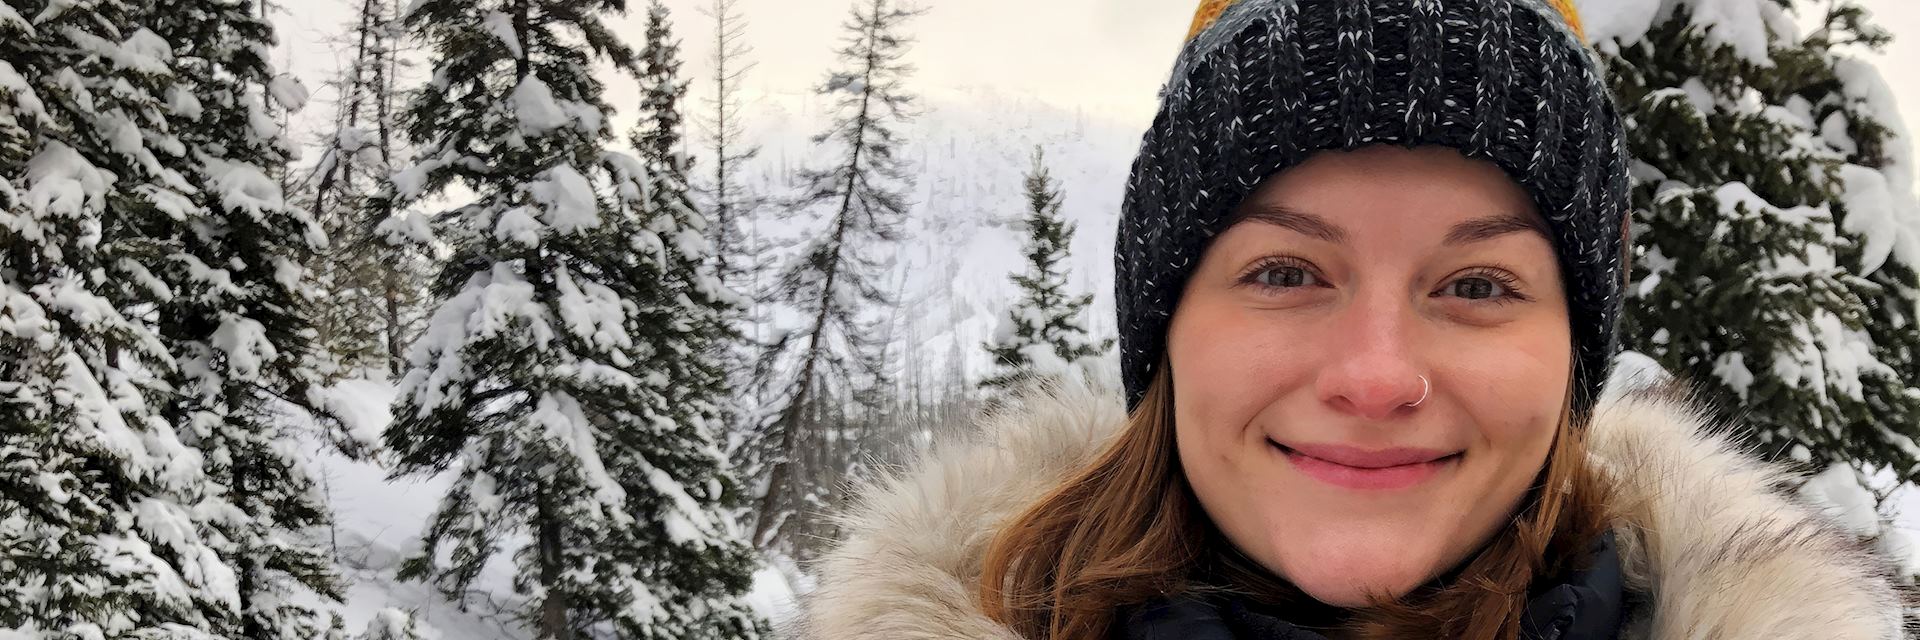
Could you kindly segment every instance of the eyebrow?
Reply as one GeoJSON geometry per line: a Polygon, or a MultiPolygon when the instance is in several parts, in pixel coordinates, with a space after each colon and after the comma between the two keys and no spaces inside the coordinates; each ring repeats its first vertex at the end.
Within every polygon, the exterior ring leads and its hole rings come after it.
{"type": "MultiPolygon", "coordinates": [[[[1474,243],[1516,232],[1532,231],[1551,241],[1551,235],[1544,222],[1533,216],[1520,213],[1507,212],[1473,219],[1455,224],[1448,232],[1441,243],[1447,246],[1474,243]]],[[[1235,221],[1249,220],[1282,227],[1331,243],[1346,244],[1349,238],[1346,230],[1322,217],[1271,204],[1249,206],[1242,210],[1235,221]]]]}

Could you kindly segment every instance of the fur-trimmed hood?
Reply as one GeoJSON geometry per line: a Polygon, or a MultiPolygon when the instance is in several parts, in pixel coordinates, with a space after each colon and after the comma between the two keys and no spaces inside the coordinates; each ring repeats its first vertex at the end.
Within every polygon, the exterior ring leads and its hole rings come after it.
{"type": "MultiPolygon", "coordinates": [[[[1674,383],[1616,394],[1602,400],[1594,415],[1591,454],[1615,479],[1619,554],[1630,592],[1646,603],[1626,615],[1622,638],[1878,640],[1901,637],[1901,604],[1907,596],[1885,559],[1781,488],[1798,471],[1764,463],[1730,446],[1725,427],[1674,383]]],[[[1125,422],[1119,394],[1070,381],[1029,397],[1012,409],[983,416],[977,434],[933,448],[919,463],[866,487],[856,505],[840,516],[845,534],[841,542],[812,565],[817,587],[801,599],[802,612],[787,631],[803,638],[825,640],[1022,639],[981,614],[975,599],[980,561],[999,527],[1095,455],[1125,422]]]]}

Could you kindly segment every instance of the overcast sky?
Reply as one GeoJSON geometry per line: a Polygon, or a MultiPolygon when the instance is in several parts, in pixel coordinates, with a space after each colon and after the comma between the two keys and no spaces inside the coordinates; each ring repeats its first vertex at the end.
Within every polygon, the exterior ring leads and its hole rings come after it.
{"type": "MultiPolygon", "coordinates": [[[[910,87],[932,102],[983,85],[1069,109],[1079,107],[1099,117],[1114,117],[1144,129],[1156,106],[1155,95],[1187,30],[1196,0],[919,0],[927,12],[910,26],[915,43],[909,59],[917,68],[910,87]]],[[[750,94],[805,94],[829,68],[852,0],[739,0],[756,66],[746,80],[750,94]]],[[[282,20],[281,64],[315,89],[339,64],[338,57],[322,40],[339,31],[348,18],[348,0],[303,0],[286,3],[282,20]]],[[[1894,33],[1896,42],[1883,53],[1871,56],[1893,87],[1910,130],[1920,126],[1920,14],[1920,4],[1910,0],[1860,0],[1874,13],[1876,22],[1894,33]]],[[[695,80],[695,94],[708,90],[713,22],[701,12],[712,0],[665,0],[683,40],[684,71],[695,80]]],[[[636,47],[642,35],[641,0],[628,0],[635,14],[619,21],[636,47]]],[[[613,82],[610,102],[620,108],[635,102],[632,82],[613,82]]],[[[302,114],[307,123],[325,118],[329,107],[321,101],[302,114]]],[[[1625,0],[1577,0],[1590,9],[1612,3],[1642,4],[1625,0]]]]}

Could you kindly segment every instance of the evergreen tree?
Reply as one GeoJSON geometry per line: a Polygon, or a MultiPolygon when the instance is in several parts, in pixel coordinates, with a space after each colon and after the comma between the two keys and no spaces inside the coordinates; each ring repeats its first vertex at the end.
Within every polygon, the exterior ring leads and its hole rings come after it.
{"type": "Polygon", "coordinates": [[[757,157],[760,147],[748,141],[741,120],[741,105],[737,95],[745,74],[756,65],[745,59],[752,49],[744,40],[745,19],[736,12],[737,0],[715,0],[707,14],[715,23],[712,58],[714,96],[706,100],[711,114],[701,123],[712,154],[711,174],[695,189],[712,215],[713,223],[709,228],[709,239],[714,245],[718,276],[723,284],[735,289],[746,287],[754,274],[752,238],[742,236],[742,222],[751,222],[762,205],[762,198],[750,191],[742,180],[743,165],[757,157]]]}
{"type": "Polygon", "coordinates": [[[910,116],[915,99],[902,86],[912,67],[902,61],[911,41],[902,31],[907,21],[922,12],[894,0],[862,0],[852,9],[838,55],[844,67],[830,72],[817,92],[834,100],[837,115],[829,128],[812,139],[817,146],[837,146],[837,159],[828,168],[801,170],[802,191],[790,205],[790,216],[812,224],[793,250],[794,258],[780,269],[765,299],[789,309],[803,323],[772,338],[756,366],[756,380],[775,397],[763,408],[762,449],[757,455],[767,463],[754,539],[759,545],[805,556],[812,540],[831,539],[830,528],[817,515],[844,468],[860,457],[857,424],[881,407],[885,381],[879,353],[885,316],[872,317],[893,302],[876,280],[889,265],[883,252],[900,239],[900,228],[909,209],[905,191],[910,182],[897,128],[910,116]]]}
{"type": "MultiPolygon", "coordinates": [[[[737,597],[751,589],[754,554],[731,515],[745,500],[727,457],[717,447],[735,416],[727,402],[731,388],[723,357],[743,339],[734,323],[745,301],[717,277],[708,220],[691,201],[687,177],[690,161],[681,149],[683,124],[679,109],[687,84],[678,79],[679,47],[672,34],[668,10],[657,0],[649,3],[646,40],[639,55],[641,95],[640,124],[631,137],[649,181],[639,225],[671,241],[655,247],[650,259],[661,275],[646,281],[640,313],[634,322],[636,338],[654,355],[649,364],[660,383],[655,392],[661,403],[648,409],[657,432],[637,442],[676,483],[706,485],[710,492],[702,506],[725,531],[724,539],[703,540],[689,550],[671,531],[642,530],[641,548],[664,584],[650,586],[657,594],[681,590],[688,601],[702,600],[715,624],[703,626],[691,620],[668,626],[629,630],[641,637],[683,638],[710,637],[742,638],[765,633],[764,626],[737,597]]],[[[646,487],[655,480],[640,474],[625,481],[634,486],[646,487]]]]}
{"type": "Polygon", "coordinates": [[[997,336],[986,345],[995,362],[996,371],[981,383],[984,388],[1005,394],[1032,382],[1036,377],[1066,375],[1089,375],[1094,360],[1111,349],[1113,340],[1095,343],[1078,323],[1093,295],[1070,296],[1067,292],[1067,274],[1063,266],[1075,228],[1061,217],[1062,198],[1045,165],[1042,151],[1036,146],[1032,168],[1024,180],[1029,211],[1024,223],[1029,235],[1024,249],[1028,262],[1028,272],[1010,276],[1022,291],[1022,299],[1011,309],[997,336]]]}
{"type": "MultiPolygon", "coordinates": [[[[706,14],[714,20],[713,97],[706,99],[707,116],[699,121],[712,158],[709,174],[691,183],[692,191],[699,199],[701,209],[709,213],[708,238],[713,247],[716,278],[729,290],[753,292],[758,289],[757,246],[757,218],[763,199],[748,189],[742,177],[745,165],[758,155],[759,147],[746,141],[738,92],[745,74],[754,65],[744,59],[752,50],[744,41],[745,20],[736,11],[737,0],[716,0],[706,14]]],[[[764,347],[758,343],[758,328],[763,322],[757,302],[749,298],[744,305],[727,312],[726,320],[742,338],[720,346],[719,362],[729,381],[730,396],[722,403],[725,451],[743,478],[757,478],[764,471],[757,446],[757,414],[766,390],[752,381],[752,356],[764,347]]],[[[746,511],[753,505],[744,503],[739,510],[746,511]]]]}
{"type": "Polygon", "coordinates": [[[403,562],[401,578],[428,580],[450,595],[462,594],[507,539],[530,541],[513,555],[519,616],[540,638],[692,638],[753,636],[758,624],[731,597],[746,588],[749,549],[719,508],[729,485],[702,408],[673,405],[704,390],[693,362],[704,326],[681,314],[724,294],[682,268],[703,258],[699,216],[672,195],[638,158],[609,150],[608,106],[591,64],[599,59],[638,76],[641,61],[604,23],[625,7],[619,0],[421,0],[402,19],[416,37],[432,44],[433,81],[413,98],[405,116],[409,140],[419,146],[417,164],[397,174],[377,201],[397,209],[457,186],[472,194],[469,203],[435,215],[434,233],[454,252],[434,284],[440,305],[412,349],[386,439],[399,475],[454,470],[453,487],[429,521],[421,554],[403,562]]]}
{"type": "Polygon", "coordinates": [[[424,320],[424,294],[430,261],[419,244],[390,242],[378,229],[394,212],[370,205],[368,197],[392,170],[398,131],[394,111],[399,64],[397,10],[393,0],[359,0],[357,13],[347,32],[353,56],[334,85],[340,96],[332,129],[324,140],[319,160],[302,185],[299,201],[313,212],[328,234],[331,243],[315,262],[315,286],[320,292],[311,309],[329,380],[369,373],[395,377],[401,367],[405,347],[424,320]]]}
{"type": "Polygon", "coordinates": [[[211,0],[158,6],[150,22],[172,48],[174,88],[168,105],[183,149],[181,173],[189,187],[174,219],[153,220],[141,232],[171,252],[154,273],[172,292],[156,309],[160,337],[179,366],[170,376],[167,415],[204,456],[210,490],[196,509],[208,515],[202,532],[235,572],[235,607],[209,614],[208,634],[236,638],[313,638],[324,630],[324,620],[302,601],[341,597],[340,581],[316,533],[329,525],[330,513],[295,447],[289,416],[312,417],[335,444],[353,456],[365,447],[329,413],[314,369],[313,330],[304,310],[311,291],[305,266],[327,238],[309,213],[286,202],[280,183],[294,146],[271,116],[273,108],[298,109],[306,98],[298,84],[275,73],[265,56],[276,39],[262,5],[248,0],[211,0]]]}
{"type": "Polygon", "coordinates": [[[1877,71],[1844,53],[1845,46],[1879,47],[1889,39],[1852,2],[1796,5],[1827,10],[1822,28],[1801,37],[1782,2],[1751,0],[1706,9],[1684,1],[1646,30],[1602,42],[1615,91],[1628,119],[1633,169],[1634,281],[1620,333],[1626,345],[1698,384],[1740,419],[1744,438],[1764,454],[1826,464],[1886,466],[1906,482],[1920,477],[1920,451],[1912,440],[1920,430],[1920,333],[1914,330],[1920,294],[1920,213],[1913,202],[1912,163],[1877,71]]]}
{"type": "Polygon", "coordinates": [[[151,5],[107,0],[93,3],[31,2],[0,3],[0,627],[35,637],[175,637],[210,627],[208,612],[228,616],[237,606],[234,571],[201,534],[203,477],[198,454],[184,446],[156,406],[164,391],[153,375],[173,371],[175,362],[149,322],[148,308],[172,294],[148,269],[157,261],[153,243],[134,230],[146,220],[177,215],[188,182],[177,170],[180,143],[166,118],[174,51],[149,28],[151,5]]]}

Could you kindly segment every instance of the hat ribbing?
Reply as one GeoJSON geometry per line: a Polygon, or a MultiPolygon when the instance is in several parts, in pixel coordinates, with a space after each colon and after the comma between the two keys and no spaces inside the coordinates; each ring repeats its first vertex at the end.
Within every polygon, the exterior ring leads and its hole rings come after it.
{"type": "Polygon", "coordinates": [[[1523,187],[1549,225],[1566,289],[1575,344],[1574,411],[1583,423],[1610,369],[1623,286],[1622,248],[1627,201],[1626,150],[1619,116],[1595,61],[1577,35],[1578,20],[1564,0],[1208,0],[1203,2],[1132,165],[1116,239],[1116,294],[1122,367],[1128,412],[1138,406],[1166,344],[1166,330],[1189,274],[1232,210],[1268,175],[1302,162],[1316,151],[1384,144],[1447,146],[1497,165],[1523,187]]]}

